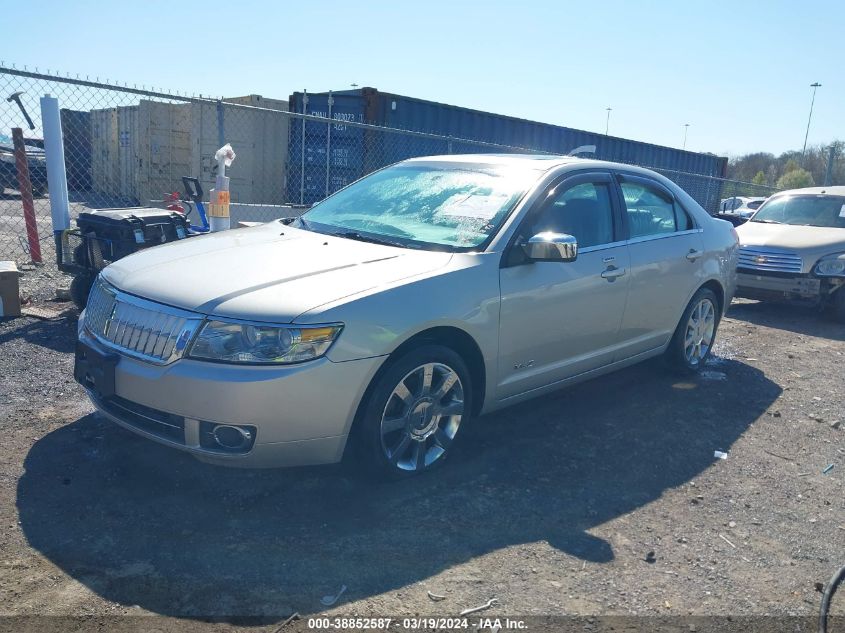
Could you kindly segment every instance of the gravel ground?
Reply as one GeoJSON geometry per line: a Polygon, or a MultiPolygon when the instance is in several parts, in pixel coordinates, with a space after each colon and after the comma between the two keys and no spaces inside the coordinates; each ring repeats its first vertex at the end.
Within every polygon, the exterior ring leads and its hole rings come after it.
{"type": "MultiPolygon", "coordinates": [[[[265,616],[277,625],[294,611],[304,615],[326,612],[319,598],[348,588],[328,614],[450,615],[497,597],[487,615],[816,615],[821,597],[817,590],[845,560],[845,417],[842,375],[845,328],[798,308],[736,302],[721,327],[718,354],[701,378],[674,378],[655,363],[647,363],[477,420],[461,453],[436,474],[396,484],[372,485],[339,467],[260,471],[231,470],[202,464],[181,453],[144,440],[96,417],[71,376],[76,313],[51,322],[25,318],[0,322],[0,421],[6,449],[0,453],[0,614],[100,616],[161,613],[188,627],[200,616],[265,616]],[[729,453],[727,460],[714,459],[714,449],[729,453]],[[428,591],[446,598],[433,603],[428,591]]],[[[49,268],[26,273],[21,284],[42,301],[52,294],[49,268]]],[[[833,613],[845,613],[845,598],[835,597],[833,613]]]]}

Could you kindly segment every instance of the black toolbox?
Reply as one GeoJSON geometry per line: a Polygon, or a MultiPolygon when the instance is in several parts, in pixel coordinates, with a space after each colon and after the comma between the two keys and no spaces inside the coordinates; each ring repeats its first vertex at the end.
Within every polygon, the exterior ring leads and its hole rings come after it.
{"type": "Polygon", "coordinates": [[[80,213],[76,221],[79,230],[82,235],[95,237],[99,241],[103,259],[114,261],[143,248],[186,238],[189,230],[189,220],[179,212],[157,208],[139,207],[126,208],[103,209],[80,213]]]}
{"type": "Polygon", "coordinates": [[[180,240],[191,236],[189,220],[182,213],[160,208],[139,207],[135,208],[109,208],[80,213],[76,221],[77,228],[63,231],[57,254],[58,269],[75,275],[71,288],[71,294],[77,304],[83,307],[91,284],[97,273],[110,263],[140,250],[168,242],[180,240]]]}

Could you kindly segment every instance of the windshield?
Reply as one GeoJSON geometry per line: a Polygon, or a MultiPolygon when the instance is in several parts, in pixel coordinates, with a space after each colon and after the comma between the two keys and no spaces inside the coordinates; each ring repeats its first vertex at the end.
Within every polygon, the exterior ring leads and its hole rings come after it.
{"type": "Polygon", "coordinates": [[[824,195],[784,195],[771,199],[761,207],[753,217],[752,222],[770,223],[837,228],[845,228],[845,197],[824,195]]]}
{"type": "Polygon", "coordinates": [[[359,238],[381,238],[397,245],[450,250],[470,250],[484,244],[495,232],[538,175],[535,170],[464,164],[403,163],[377,172],[349,186],[319,203],[302,216],[304,228],[359,238]]]}

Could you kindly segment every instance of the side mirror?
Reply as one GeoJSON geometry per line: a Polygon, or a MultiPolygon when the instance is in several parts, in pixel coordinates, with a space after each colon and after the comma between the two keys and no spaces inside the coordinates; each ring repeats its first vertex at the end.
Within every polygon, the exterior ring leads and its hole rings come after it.
{"type": "Polygon", "coordinates": [[[552,232],[543,232],[535,235],[522,245],[523,250],[528,258],[533,261],[548,261],[571,262],[576,260],[578,247],[576,238],[572,235],[552,232]]]}

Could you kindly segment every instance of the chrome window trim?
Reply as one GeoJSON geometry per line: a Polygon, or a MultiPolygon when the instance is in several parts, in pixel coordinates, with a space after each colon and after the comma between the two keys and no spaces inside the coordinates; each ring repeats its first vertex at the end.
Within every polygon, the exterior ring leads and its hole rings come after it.
{"type": "Polygon", "coordinates": [[[589,247],[579,248],[578,254],[587,253],[594,252],[616,248],[621,246],[625,246],[627,242],[623,240],[621,241],[616,241],[609,243],[591,246],[589,247]]]}
{"type": "Polygon", "coordinates": [[[703,228],[696,228],[683,231],[674,231],[670,233],[663,233],[651,235],[641,236],[627,240],[627,244],[634,244],[668,238],[699,233],[703,233],[703,228]]]}

